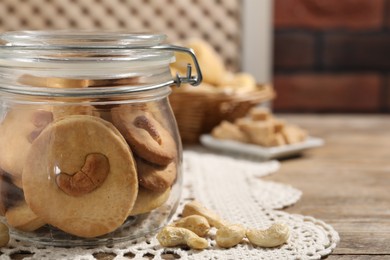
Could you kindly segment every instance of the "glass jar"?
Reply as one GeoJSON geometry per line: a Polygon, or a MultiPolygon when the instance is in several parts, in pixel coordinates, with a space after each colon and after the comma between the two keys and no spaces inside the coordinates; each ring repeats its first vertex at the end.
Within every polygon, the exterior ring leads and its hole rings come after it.
{"type": "Polygon", "coordinates": [[[131,240],[154,232],[169,221],[178,204],[181,191],[181,164],[182,148],[175,120],[168,101],[171,85],[185,82],[196,86],[201,80],[201,74],[194,54],[191,50],[176,46],[164,45],[165,36],[156,34],[134,34],[98,32],[42,31],[23,31],[0,34],[0,119],[0,169],[0,214],[11,229],[11,235],[16,239],[48,245],[96,245],[111,242],[131,240]],[[187,75],[172,80],[169,66],[174,60],[174,51],[183,51],[192,56],[198,74],[193,77],[190,66],[187,75]]]}

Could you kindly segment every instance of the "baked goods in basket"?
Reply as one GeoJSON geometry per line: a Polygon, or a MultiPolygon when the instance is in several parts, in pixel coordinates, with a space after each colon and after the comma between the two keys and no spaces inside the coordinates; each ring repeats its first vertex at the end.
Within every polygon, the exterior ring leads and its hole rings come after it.
{"type": "MultiPolygon", "coordinates": [[[[178,87],[172,87],[173,91],[169,99],[178,124],[181,137],[184,143],[194,143],[198,142],[201,135],[209,132],[217,125],[224,120],[231,121],[244,116],[248,111],[251,108],[274,98],[275,93],[271,85],[257,82],[251,74],[242,72],[236,73],[228,70],[221,61],[222,59],[218,54],[208,43],[198,39],[190,39],[181,44],[193,49],[197,57],[202,70],[203,80],[200,86],[196,87],[185,85],[178,87]]],[[[182,76],[186,74],[187,64],[192,64],[191,60],[185,56],[177,54],[175,63],[171,64],[172,74],[175,76],[177,72],[182,76]]]]}
{"type": "MultiPolygon", "coordinates": [[[[194,89],[197,91],[206,93],[217,92],[228,94],[236,92],[241,93],[255,91],[257,88],[256,80],[250,73],[234,73],[227,70],[222,60],[222,59],[209,43],[200,39],[190,39],[183,43],[187,47],[193,49],[197,57],[202,72],[203,78],[201,86],[199,88],[195,88],[189,85],[185,85],[179,88],[174,89],[174,91],[194,91],[194,89]]],[[[194,66],[193,62],[188,55],[185,55],[180,52],[176,54],[176,62],[170,65],[174,76],[177,72],[184,76],[187,72],[187,65],[190,64],[193,68],[194,66]]]]}

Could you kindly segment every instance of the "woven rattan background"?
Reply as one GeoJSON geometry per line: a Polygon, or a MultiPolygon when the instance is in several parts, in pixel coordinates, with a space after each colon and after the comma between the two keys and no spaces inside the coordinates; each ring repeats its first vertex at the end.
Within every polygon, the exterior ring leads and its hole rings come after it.
{"type": "Polygon", "coordinates": [[[196,37],[203,38],[212,44],[224,59],[228,67],[234,70],[239,69],[240,55],[241,1],[236,0],[106,0],[0,0],[0,32],[12,30],[33,29],[111,29],[125,29],[130,31],[143,32],[148,31],[164,33],[168,35],[169,42],[176,42],[187,38],[196,37]]]}

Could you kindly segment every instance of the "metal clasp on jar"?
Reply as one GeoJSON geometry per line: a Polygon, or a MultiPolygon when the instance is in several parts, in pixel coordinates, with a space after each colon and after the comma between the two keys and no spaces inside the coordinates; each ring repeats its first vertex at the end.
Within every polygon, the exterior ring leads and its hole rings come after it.
{"type": "Polygon", "coordinates": [[[193,50],[191,49],[179,46],[171,45],[156,45],[158,46],[153,46],[151,47],[152,49],[165,50],[177,52],[183,52],[191,56],[192,59],[195,67],[196,73],[196,75],[192,75],[192,68],[191,64],[187,64],[187,72],[185,76],[180,76],[178,72],[176,75],[176,79],[175,77],[174,81],[178,87],[179,86],[183,83],[184,84],[189,84],[193,86],[197,86],[201,83],[202,79],[202,75],[200,67],[195,54],[193,50]]]}

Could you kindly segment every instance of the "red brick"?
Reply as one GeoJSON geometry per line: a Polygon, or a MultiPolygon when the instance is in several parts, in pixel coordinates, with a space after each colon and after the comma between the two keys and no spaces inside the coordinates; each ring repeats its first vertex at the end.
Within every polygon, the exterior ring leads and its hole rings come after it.
{"type": "Polygon", "coordinates": [[[274,84],[277,96],[274,102],[275,111],[282,112],[379,112],[381,106],[380,93],[383,80],[380,75],[372,73],[365,74],[305,74],[283,75],[275,75],[274,80],[274,84]]]}
{"type": "Polygon", "coordinates": [[[385,0],[385,26],[388,28],[390,28],[390,0],[385,0]]]}
{"type": "Polygon", "coordinates": [[[276,31],[274,37],[274,67],[276,70],[281,69],[303,69],[312,68],[315,63],[315,37],[311,33],[299,32],[280,32],[276,31]]]}
{"type": "Polygon", "coordinates": [[[325,36],[324,45],[324,64],[326,69],[355,69],[378,70],[386,70],[390,69],[390,53],[389,49],[390,43],[390,34],[386,33],[333,33],[325,36]]]}
{"type": "Polygon", "coordinates": [[[386,84],[384,85],[383,92],[384,99],[383,103],[383,107],[385,112],[390,112],[390,73],[388,76],[387,74],[386,84]]]}
{"type": "Polygon", "coordinates": [[[384,20],[384,0],[274,0],[274,21],[276,28],[299,27],[319,29],[338,28],[361,29],[379,29],[382,27],[384,20]]]}

